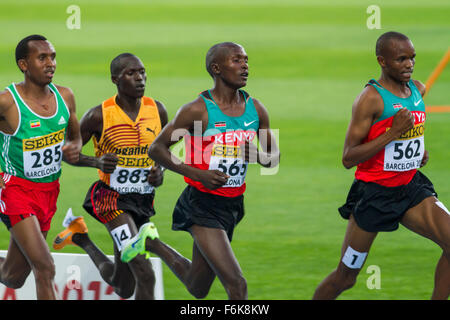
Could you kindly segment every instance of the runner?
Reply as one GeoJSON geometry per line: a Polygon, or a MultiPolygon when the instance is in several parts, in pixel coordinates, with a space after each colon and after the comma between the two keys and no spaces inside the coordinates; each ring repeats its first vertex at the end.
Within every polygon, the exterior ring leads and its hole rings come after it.
{"type": "Polygon", "coordinates": [[[405,35],[395,32],[389,32],[380,36],[376,45],[376,53],[378,62],[381,67],[381,77],[377,80],[371,79],[354,103],[352,116],[344,144],[343,163],[347,169],[357,166],[354,181],[348,195],[346,204],[338,209],[342,217],[349,220],[338,267],[317,287],[313,299],[336,299],[340,293],[354,285],[372,244],[378,232],[396,230],[400,223],[412,231],[432,240],[444,250],[435,271],[435,287],[431,299],[448,299],[450,291],[450,213],[439,200],[432,184],[428,178],[418,170],[428,162],[428,154],[424,145],[425,105],[422,98],[425,92],[425,86],[417,80],[411,79],[414,67],[416,54],[412,43],[405,35]]]}
{"type": "Polygon", "coordinates": [[[169,250],[163,250],[157,245],[158,241],[149,239],[143,234],[138,234],[123,250],[122,259],[128,261],[143,252],[152,251],[162,258],[195,297],[202,298],[206,296],[216,276],[220,279],[230,299],[247,299],[247,285],[240,266],[230,245],[235,227],[244,216],[243,194],[246,187],[245,178],[249,161],[257,162],[266,167],[278,166],[279,153],[269,126],[269,119],[267,111],[261,103],[239,88],[246,86],[248,75],[248,57],[243,47],[234,43],[226,42],[212,46],[206,55],[206,68],[214,80],[214,88],[201,93],[197,99],[183,106],[155,140],[149,151],[150,157],[165,167],[184,176],[188,185],[179,198],[173,214],[173,229],[189,231],[194,240],[192,262],[175,254],[169,250]],[[186,151],[186,161],[182,164],[168,149],[185,135],[186,151]],[[255,137],[259,139],[263,151],[260,151],[251,143],[255,137]],[[261,133],[267,134],[267,139],[261,139],[261,133]]]}
{"type": "Polygon", "coordinates": [[[76,115],[74,95],[70,89],[53,84],[52,80],[56,69],[56,53],[52,44],[42,35],[31,35],[20,41],[16,48],[16,63],[24,75],[24,82],[12,84],[4,91],[0,93],[0,143],[2,147],[0,162],[2,171],[0,181],[2,188],[0,192],[0,216],[11,234],[10,243],[6,258],[0,258],[0,282],[11,288],[21,288],[32,270],[35,278],[37,299],[57,299],[54,282],[55,266],[45,239],[50,228],[51,221],[56,211],[56,205],[59,192],[59,178],[61,174],[61,163],[63,159],[71,164],[77,162],[81,145],[81,140],[78,121],[76,115]]]}
{"type": "Polygon", "coordinates": [[[155,213],[153,206],[155,188],[162,184],[163,178],[161,167],[153,162],[148,156],[148,148],[167,122],[167,112],[162,103],[144,95],[147,75],[144,65],[139,58],[132,54],[124,53],[113,59],[111,63],[111,80],[117,87],[117,94],[87,112],[80,121],[83,145],[93,138],[96,157],[80,154],[80,161],[75,165],[98,168],[99,178],[89,189],[83,206],[87,212],[106,227],[112,238],[114,245],[115,261],[111,262],[108,258],[89,238],[83,217],[75,217],[68,215],[65,222],[67,228],[56,237],[53,247],[58,250],[69,244],[78,245],[86,251],[97,267],[103,279],[114,288],[116,293],[123,298],[128,298],[135,293],[135,299],[154,299],[155,276],[150,261],[143,256],[127,263],[121,263],[120,253],[124,243],[137,233],[141,225],[154,238],[159,236],[155,227],[149,220],[155,213]]]}

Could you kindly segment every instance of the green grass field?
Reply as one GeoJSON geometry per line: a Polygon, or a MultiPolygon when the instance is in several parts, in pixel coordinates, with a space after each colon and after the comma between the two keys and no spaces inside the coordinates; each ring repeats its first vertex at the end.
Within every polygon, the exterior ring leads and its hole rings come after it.
{"type": "MultiPolygon", "coordinates": [[[[229,1],[183,0],[157,1],[77,0],[81,13],[81,30],[68,30],[66,8],[75,1],[26,0],[20,1],[2,0],[0,4],[0,88],[23,79],[15,64],[14,50],[18,41],[29,34],[38,33],[45,35],[56,47],[58,64],[55,83],[72,88],[76,96],[79,119],[87,110],[116,93],[109,77],[109,62],[119,53],[132,51],[142,59],[148,70],[148,85],[146,94],[164,102],[171,119],[180,106],[194,99],[199,92],[213,86],[204,66],[204,58],[209,46],[222,41],[234,41],[243,45],[249,56],[250,76],[246,90],[268,107],[272,128],[279,129],[279,144],[283,156],[277,175],[260,175],[259,167],[251,167],[247,176],[246,216],[236,230],[232,245],[247,279],[250,299],[310,299],[317,285],[338,263],[346,223],[336,210],[344,202],[355,170],[346,170],[341,164],[342,147],[353,100],[370,78],[378,78],[380,72],[374,53],[375,41],[381,33],[392,30],[406,33],[414,42],[417,54],[414,78],[425,82],[449,46],[450,4],[447,0],[417,1],[378,1],[381,11],[381,30],[368,30],[366,9],[373,1],[346,0],[338,1],[287,0],[275,1],[229,1]]],[[[341,295],[340,299],[428,299],[432,293],[435,265],[442,251],[435,244],[401,227],[397,232],[379,234],[355,287],[341,295]],[[370,275],[366,271],[371,264],[381,268],[381,289],[369,290],[365,283],[370,275]]],[[[106,253],[112,254],[112,242],[105,228],[85,213],[81,206],[86,190],[97,177],[95,169],[77,168],[64,164],[58,210],[48,237],[49,246],[61,227],[61,222],[67,209],[72,207],[76,215],[84,215],[92,238],[106,253]]],[[[450,206],[450,125],[450,114],[428,114],[426,141],[431,159],[423,171],[434,183],[441,201],[450,206]]],[[[155,204],[157,215],[154,219],[162,239],[186,256],[191,257],[192,240],[188,233],[171,231],[171,218],[173,207],[185,184],[181,176],[168,172],[163,186],[158,189],[155,204]]],[[[450,65],[439,78],[424,102],[430,105],[450,105],[450,65]]],[[[189,294],[168,268],[164,267],[165,299],[191,299],[189,294]]],[[[226,299],[226,294],[217,279],[207,299],[226,299]]],[[[7,230],[1,226],[0,249],[7,249],[9,238],[7,230]]],[[[82,252],[78,247],[70,247],[63,252],[82,252]]],[[[92,154],[92,143],[83,150],[92,154]]]]}

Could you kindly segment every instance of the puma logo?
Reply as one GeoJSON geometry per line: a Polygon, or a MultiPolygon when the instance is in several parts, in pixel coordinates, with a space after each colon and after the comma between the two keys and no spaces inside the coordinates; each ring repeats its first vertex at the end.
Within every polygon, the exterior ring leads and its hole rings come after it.
{"type": "Polygon", "coordinates": [[[155,133],[156,128],[156,126],[154,130],[151,129],[147,127],[146,130],[152,133],[156,136],[156,131],[155,133]]]}

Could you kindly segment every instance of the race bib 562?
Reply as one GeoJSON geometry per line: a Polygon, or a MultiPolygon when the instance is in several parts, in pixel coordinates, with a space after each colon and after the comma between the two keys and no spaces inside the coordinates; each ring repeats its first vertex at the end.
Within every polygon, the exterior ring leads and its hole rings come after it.
{"type": "Polygon", "coordinates": [[[420,123],[415,125],[413,129],[405,133],[398,139],[386,145],[384,156],[384,171],[406,171],[420,168],[421,163],[423,158],[425,149],[424,144],[424,123],[420,123]]]}

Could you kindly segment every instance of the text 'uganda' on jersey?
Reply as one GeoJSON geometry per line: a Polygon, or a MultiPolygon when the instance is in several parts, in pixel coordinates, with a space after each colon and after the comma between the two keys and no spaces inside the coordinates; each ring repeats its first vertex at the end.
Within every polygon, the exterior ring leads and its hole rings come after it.
{"type": "Polygon", "coordinates": [[[186,159],[185,163],[193,167],[205,170],[219,170],[230,176],[227,182],[223,187],[213,190],[207,189],[199,182],[186,177],[184,178],[187,183],[195,187],[200,191],[222,196],[231,197],[235,197],[244,193],[246,188],[245,179],[248,163],[242,159],[240,146],[244,144],[246,140],[253,141],[259,128],[259,118],[256,110],[253,101],[245,91],[239,90],[245,101],[245,111],[241,116],[237,117],[228,116],[223,113],[215,102],[209,90],[200,93],[205,103],[208,114],[208,124],[206,129],[202,136],[189,135],[185,137],[186,155],[186,159]]]}
{"type": "Polygon", "coordinates": [[[1,155],[0,160],[0,164],[2,171],[11,175],[35,182],[52,182],[58,179],[61,173],[62,149],[65,139],[66,130],[70,114],[65,102],[55,86],[51,82],[48,86],[55,98],[56,104],[56,111],[54,115],[48,117],[44,117],[37,114],[28,106],[19,94],[14,83],[7,87],[7,89],[13,97],[19,113],[19,122],[18,127],[15,132],[11,135],[4,133],[0,134],[1,155]]]}
{"type": "Polygon", "coordinates": [[[103,126],[103,132],[98,142],[94,135],[93,139],[96,157],[100,157],[107,153],[115,153],[119,159],[115,171],[111,174],[107,174],[98,169],[99,176],[102,181],[121,194],[132,193],[148,194],[154,192],[154,187],[149,184],[147,178],[151,168],[154,163],[152,159],[148,157],[148,153],[149,147],[161,130],[161,122],[157,106],[155,102],[152,98],[146,97],[142,98],[138,115],[134,122],[116,103],[116,95],[102,102],[103,126]]]}
{"type": "Polygon", "coordinates": [[[382,115],[371,127],[368,136],[362,143],[366,143],[376,138],[391,128],[394,115],[402,108],[406,108],[411,111],[415,118],[414,127],[399,138],[386,145],[384,149],[379,152],[370,159],[358,165],[355,174],[355,178],[367,182],[374,182],[384,186],[391,187],[403,185],[409,183],[420,166],[423,158],[425,149],[424,142],[424,127],[426,118],[425,105],[421,95],[419,91],[411,79],[408,84],[412,94],[406,98],[401,98],[396,96],[384,88],[376,81],[373,79],[367,84],[373,86],[382,97],[384,104],[384,109],[382,115]]]}

